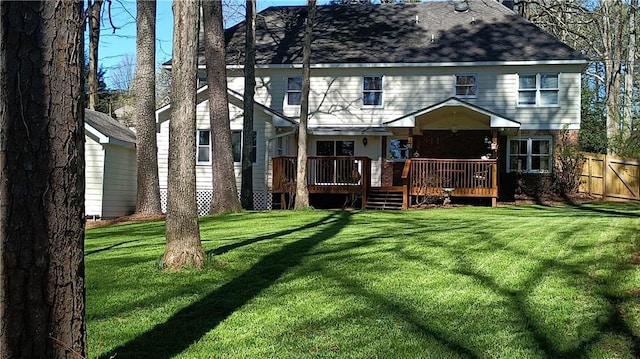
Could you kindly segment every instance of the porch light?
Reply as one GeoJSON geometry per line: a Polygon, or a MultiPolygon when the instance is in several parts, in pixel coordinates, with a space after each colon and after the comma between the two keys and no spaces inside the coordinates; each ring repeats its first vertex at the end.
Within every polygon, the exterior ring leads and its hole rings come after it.
{"type": "Polygon", "coordinates": [[[364,138],[363,136],[362,142],[363,146],[365,146],[366,147],[368,143],[368,140],[366,136],[364,138]]]}

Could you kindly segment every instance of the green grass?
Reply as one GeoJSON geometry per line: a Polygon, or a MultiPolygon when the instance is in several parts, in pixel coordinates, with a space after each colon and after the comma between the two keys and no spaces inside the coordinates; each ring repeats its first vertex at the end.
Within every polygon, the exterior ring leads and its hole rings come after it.
{"type": "Polygon", "coordinates": [[[633,358],[640,355],[640,294],[640,268],[631,262],[632,254],[640,250],[640,204],[604,203],[571,207],[519,206],[493,208],[471,207],[394,212],[348,211],[317,211],[246,213],[202,218],[200,225],[207,261],[205,270],[166,274],[158,268],[164,247],[164,222],[108,226],[86,231],[87,319],[91,357],[142,358],[556,358],[633,358]]]}

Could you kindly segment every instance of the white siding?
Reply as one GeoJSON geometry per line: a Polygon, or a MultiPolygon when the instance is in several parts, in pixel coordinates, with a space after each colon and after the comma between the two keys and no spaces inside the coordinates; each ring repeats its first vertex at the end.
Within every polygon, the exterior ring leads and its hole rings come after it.
{"type": "Polygon", "coordinates": [[[103,180],[104,178],[104,148],[92,137],[86,134],[85,149],[85,216],[93,216],[102,217],[103,180]]]}
{"type": "Polygon", "coordinates": [[[104,187],[104,194],[102,203],[103,209],[102,217],[109,218],[122,216],[131,214],[135,211],[136,199],[136,154],[135,149],[106,144],[105,146],[105,164],[104,187]]]}
{"type": "MultiPolygon", "coordinates": [[[[478,82],[478,94],[476,98],[466,98],[468,102],[522,123],[522,129],[556,129],[565,124],[579,125],[580,111],[580,68],[574,65],[532,66],[438,67],[370,68],[312,69],[310,109],[312,115],[308,126],[375,126],[429,106],[454,96],[454,74],[476,74],[478,82]],[[521,107],[517,106],[518,73],[560,72],[560,105],[553,107],[521,107]],[[363,108],[361,104],[362,98],[361,78],[365,76],[383,75],[383,108],[363,108]]],[[[299,106],[285,106],[286,77],[301,75],[301,69],[257,69],[256,101],[292,117],[299,116],[299,106]]],[[[229,78],[229,87],[237,91],[242,91],[243,79],[239,76],[229,78]]]]}
{"type": "MultiPolygon", "coordinates": [[[[256,162],[253,168],[253,179],[254,191],[260,191],[265,190],[265,150],[266,138],[272,136],[273,130],[269,123],[270,119],[266,114],[256,111],[254,115],[254,130],[257,136],[257,147],[256,162]]],[[[169,128],[169,120],[160,125],[160,132],[157,137],[158,143],[158,155],[160,186],[162,188],[167,188],[168,166],[169,128]]],[[[196,165],[196,190],[212,190],[212,169],[210,164],[204,164],[202,165],[196,165]]],[[[208,113],[208,101],[204,101],[197,105],[196,125],[197,129],[205,130],[210,129],[208,113]]],[[[229,105],[230,115],[231,120],[230,126],[232,130],[242,130],[242,109],[233,105],[229,105]]],[[[241,180],[241,163],[234,163],[236,177],[237,187],[240,188],[241,180]]]]}

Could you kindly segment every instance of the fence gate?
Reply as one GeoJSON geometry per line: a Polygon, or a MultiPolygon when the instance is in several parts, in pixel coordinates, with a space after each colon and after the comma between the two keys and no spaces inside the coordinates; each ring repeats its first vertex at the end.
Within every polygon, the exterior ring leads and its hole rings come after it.
{"type": "Polygon", "coordinates": [[[640,200],[640,161],[631,159],[627,159],[609,155],[585,153],[585,161],[581,175],[580,192],[603,197],[604,198],[610,198],[630,200],[640,200]]]}

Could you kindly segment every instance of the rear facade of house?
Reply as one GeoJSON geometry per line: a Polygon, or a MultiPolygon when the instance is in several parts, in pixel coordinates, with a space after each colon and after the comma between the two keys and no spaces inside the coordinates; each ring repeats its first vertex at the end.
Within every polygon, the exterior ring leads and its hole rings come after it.
{"type": "MultiPolygon", "coordinates": [[[[516,181],[525,177],[545,176],[553,171],[554,148],[563,129],[575,136],[580,126],[580,99],[581,73],[587,62],[581,55],[541,29],[522,19],[498,2],[468,1],[468,7],[459,12],[449,1],[397,5],[319,6],[313,33],[308,151],[308,182],[312,204],[326,206],[352,204],[384,209],[384,197],[395,198],[399,207],[410,207],[426,196],[478,197],[495,204],[496,200],[513,198],[516,181]]],[[[256,136],[254,166],[254,198],[257,209],[286,208],[295,185],[297,122],[300,114],[302,63],[302,41],[307,7],[271,7],[258,14],[256,44],[256,87],[254,121],[256,136]]],[[[227,30],[227,54],[230,109],[238,185],[240,180],[243,75],[244,27],[242,23],[227,30]]],[[[210,144],[206,92],[204,86],[199,92],[197,177],[200,195],[205,203],[211,190],[210,144]]],[[[169,108],[159,110],[159,156],[162,187],[166,188],[169,108]]],[[[201,58],[200,69],[204,74],[204,62],[201,58]]]]}

